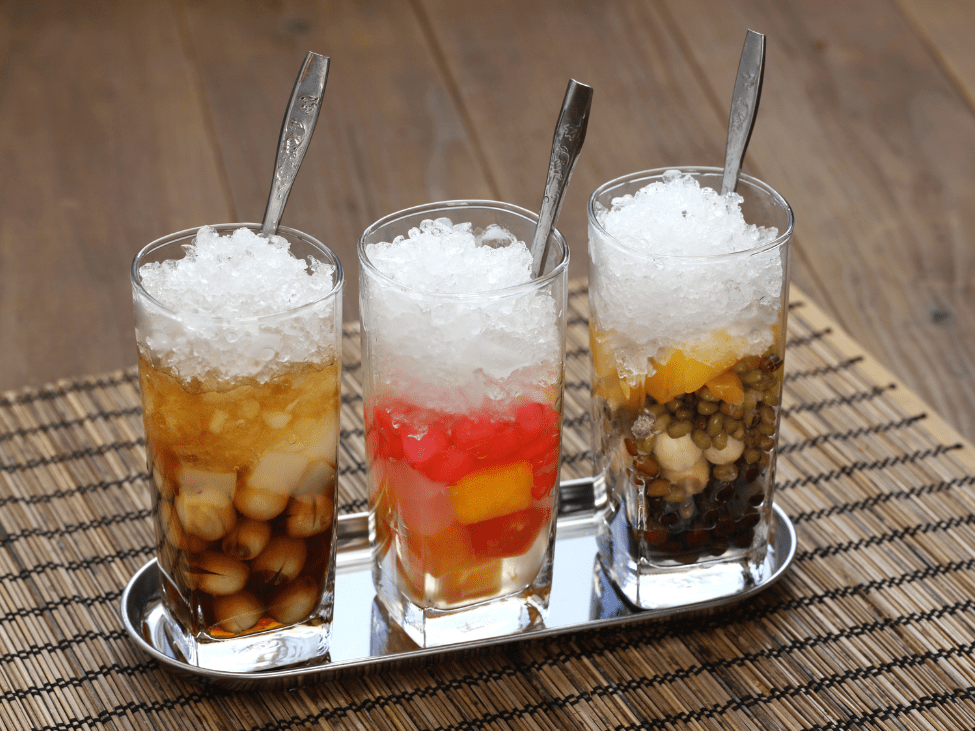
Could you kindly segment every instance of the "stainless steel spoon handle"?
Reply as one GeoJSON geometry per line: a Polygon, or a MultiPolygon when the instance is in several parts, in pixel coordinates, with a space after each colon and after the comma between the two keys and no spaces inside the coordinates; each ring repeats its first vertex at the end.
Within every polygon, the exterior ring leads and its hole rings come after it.
{"type": "Polygon", "coordinates": [[[306,151],[319,116],[330,61],[328,57],[309,52],[305,58],[296,80],[283,121],[277,152],[273,178],[262,226],[262,234],[268,237],[276,233],[294,180],[306,151]]]}
{"type": "Polygon", "coordinates": [[[723,195],[735,190],[738,181],[743,157],[754,125],[760,98],[764,71],[765,51],[765,36],[748,29],[741,56],[732,99],[721,191],[723,195]]]}
{"type": "Polygon", "coordinates": [[[593,92],[592,88],[570,78],[554,133],[550,162],[537,224],[531,246],[532,259],[532,278],[538,278],[547,256],[549,236],[558,218],[567,186],[585,139],[593,92]]]}

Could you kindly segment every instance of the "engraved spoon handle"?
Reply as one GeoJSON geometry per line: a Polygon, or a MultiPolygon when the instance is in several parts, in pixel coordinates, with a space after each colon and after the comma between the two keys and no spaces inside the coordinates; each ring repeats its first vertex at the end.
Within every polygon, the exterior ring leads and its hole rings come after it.
{"type": "Polygon", "coordinates": [[[764,72],[765,50],[765,36],[748,29],[742,51],[735,84],[731,107],[721,190],[722,196],[736,189],[742,162],[751,135],[758,109],[764,72]]]}
{"type": "Polygon", "coordinates": [[[262,226],[262,234],[268,237],[276,233],[292,186],[318,120],[329,67],[329,58],[308,51],[297,77],[283,121],[278,145],[273,178],[262,226]]]}
{"type": "Polygon", "coordinates": [[[532,277],[537,278],[540,274],[547,256],[550,232],[557,222],[567,186],[585,139],[593,92],[592,88],[570,79],[555,130],[549,167],[537,224],[531,245],[532,261],[532,277]]]}

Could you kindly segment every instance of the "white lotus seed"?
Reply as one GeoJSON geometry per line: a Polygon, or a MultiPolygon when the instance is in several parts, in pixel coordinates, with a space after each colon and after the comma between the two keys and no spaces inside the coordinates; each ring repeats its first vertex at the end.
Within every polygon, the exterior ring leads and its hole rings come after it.
{"type": "Polygon", "coordinates": [[[682,472],[690,469],[701,458],[702,450],[694,443],[690,433],[678,438],[674,438],[665,433],[661,433],[657,437],[654,448],[654,453],[660,466],[664,470],[668,470],[676,472],[682,472]]]}
{"type": "Polygon", "coordinates": [[[246,591],[241,591],[231,595],[215,597],[213,603],[214,618],[221,629],[234,635],[249,630],[260,620],[264,612],[264,605],[255,595],[246,591]]]}
{"type": "Polygon", "coordinates": [[[175,500],[176,512],[185,531],[208,541],[220,539],[233,529],[237,520],[230,495],[219,489],[205,489],[199,492],[179,494],[175,500]]]}
{"type": "Polygon", "coordinates": [[[264,583],[275,586],[294,580],[298,575],[303,567],[307,556],[307,548],[303,539],[284,536],[275,536],[268,543],[264,550],[251,563],[252,570],[264,583]]]}
{"type": "Polygon", "coordinates": [[[306,538],[323,532],[332,526],[335,505],[331,495],[316,494],[299,496],[290,500],[286,511],[285,528],[288,535],[293,537],[306,538]]]}
{"type": "Polygon", "coordinates": [[[704,455],[707,460],[713,464],[718,465],[731,463],[738,459],[741,455],[744,449],[744,442],[729,436],[727,443],[723,449],[717,449],[713,446],[704,451],[704,455]]]}
{"type": "Polygon", "coordinates": [[[285,625],[295,624],[309,616],[321,599],[320,589],[315,581],[306,576],[280,589],[273,597],[269,603],[269,612],[273,618],[285,625]]]}
{"type": "Polygon", "coordinates": [[[282,512],[288,503],[288,495],[264,490],[245,488],[237,492],[234,498],[234,505],[243,515],[257,521],[271,520],[282,512]]]}
{"type": "Polygon", "coordinates": [[[684,470],[664,470],[662,476],[681,489],[685,495],[692,495],[701,492],[707,483],[710,477],[708,462],[702,457],[689,468],[684,470]]]}
{"type": "Polygon", "coordinates": [[[226,554],[242,560],[250,560],[262,552],[270,539],[271,533],[271,526],[267,523],[246,518],[238,523],[237,527],[223,539],[222,548],[226,554]]]}
{"type": "Polygon", "coordinates": [[[194,587],[213,596],[233,594],[241,590],[247,582],[249,571],[247,564],[243,562],[216,551],[208,551],[199,555],[187,569],[192,578],[194,587]]]}

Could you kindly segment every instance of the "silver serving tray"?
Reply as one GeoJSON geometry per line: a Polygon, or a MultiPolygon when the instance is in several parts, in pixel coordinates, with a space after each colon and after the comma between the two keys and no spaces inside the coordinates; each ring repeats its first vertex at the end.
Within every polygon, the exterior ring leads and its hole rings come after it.
{"type": "Polygon", "coordinates": [[[663,619],[678,614],[706,612],[751,597],[775,583],[792,563],[796,550],[796,532],[790,519],[776,504],[773,508],[769,553],[773,571],[766,581],[727,596],[666,609],[640,610],[627,603],[608,580],[597,559],[591,478],[562,482],[549,615],[543,627],[501,637],[430,648],[419,648],[397,627],[389,625],[373,591],[366,513],[340,516],[339,525],[334,615],[329,655],[315,662],[279,670],[242,673],[212,670],[190,665],[177,656],[162,631],[158,568],[155,558],[144,565],[130,580],[121,597],[121,617],[131,640],[170,672],[234,690],[290,688],[346,674],[364,674],[382,668],[428,663],[447,656],[459,656],[509,643],[540,639],[592,628],[663,619]]]}

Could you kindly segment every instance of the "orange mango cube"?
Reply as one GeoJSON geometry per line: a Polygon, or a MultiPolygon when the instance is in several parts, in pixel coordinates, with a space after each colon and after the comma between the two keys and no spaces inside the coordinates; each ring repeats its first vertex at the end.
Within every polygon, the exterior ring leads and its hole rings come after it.
{"type": "Polygon", "coordinates": [[[737,352],[741,343],[724,331],[715,333],[707,340],[675,351],[666,362],[656,364],[656,371],[645,379],[646,392],[659,403],[665,403],[678,396],[695,391],[733,366],[738,359],[737,352]]]}
{"type": "Polygon", "coordinates": [[[608,344],[615,330],[597,331],[590,321],[590,347],[594,374],[600,378],[616,375],[616,368],[615,355],[608,344]]]}
{"type": "Polygon", "coordinates": [[[514,512],[527,509],[532,503],[533,472],[530,463],[526,461],[488,468],[468,474],[448,490],[455,511],[460,523],[467,525],[499,517],[514,512]]]}
{"type": "Polygon", "coordinates": [[[728,371],[708,381],[706,385],[709,391],[716,397],[732,405],[741,405],[744,401],[744,387],[738,375],[732,371],[728,371]]]}
{"type": "Polygon", "coordinates": [[[501,559],[496,559],[478,563],[472,562],[467,566],[446,574],[438,580],[436,602],[449,605],[466,603],[498,594],[501,590],[502,571],[503,563],[501,559]]]}

